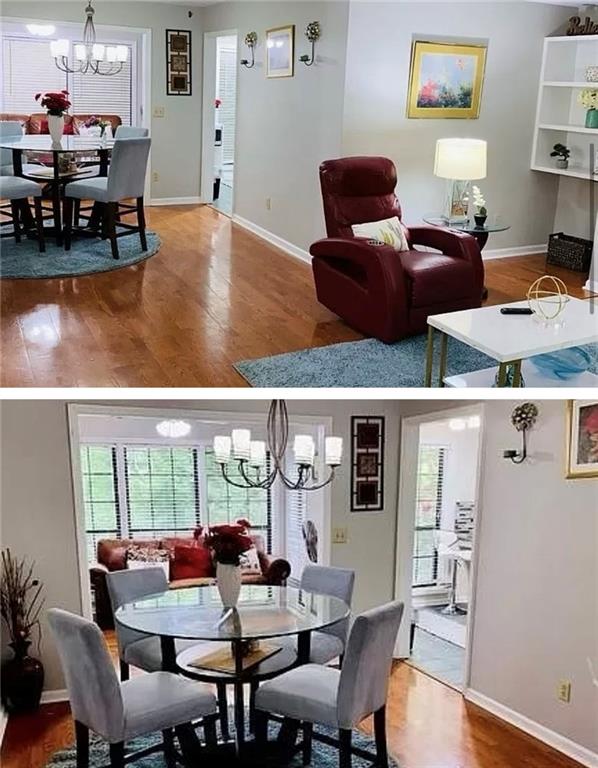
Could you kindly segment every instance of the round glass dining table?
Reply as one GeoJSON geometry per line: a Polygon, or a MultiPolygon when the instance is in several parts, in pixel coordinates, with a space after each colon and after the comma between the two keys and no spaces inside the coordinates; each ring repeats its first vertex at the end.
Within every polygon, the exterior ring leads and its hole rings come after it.
{"type": "MultiPolygon", "coordinates": [[[[181,672],[197,679],[210,680],[210,670],[203,675],[199,669],[192,669],[189,662],[206,650],[206,644],[211,642],[230,645],[234,669],[228,676],[228,682],[234,686],[234,702],[237,758],[242,753],[245,739],[245,715],[243,693],[243,685],[257,675],[262,664],[244,670],[244,651],[247,641],[281,640],[281,650],[263,663],[265,670],[264,678],[302,664],[309,663],[311,633],[337,623],[347,618],[350,612],[349,606],[339,598],[308,592],[295,587],[243,584],[236,609],[224,609],[216,586],[208,586],[176,589],[150,596],[122,606],[115,611],[115,620],[124,627],[160,637],[163,669],[172,672],[181,672]],[[175,639],[182,639],[203,641],[202,646],[181,652],[177,663],[175,639]],[[297,638],[296,651],[289,657],[289,643],[282,640],[293,636],[297,638]],[[276,668],[277,653],[286,661],[276,668]]],[[[216,677],[222,683],[223,675],[216,677]]]]}

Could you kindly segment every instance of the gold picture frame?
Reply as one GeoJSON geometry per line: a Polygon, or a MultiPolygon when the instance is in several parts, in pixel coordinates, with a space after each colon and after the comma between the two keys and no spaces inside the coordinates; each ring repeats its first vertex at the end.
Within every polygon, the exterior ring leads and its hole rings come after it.
{"type": "Polygon", "coordinates": [[[287,25],[281,27],[273,28],[266,31],[266,76],[270,78],[294,77],[294,47],[295,25],[287,25]]]}
{"type": "Polygon", "coordinates": [[[444,119],[475,119],[479,117],[486,58],[487,47],[483,45],[440,43],[413,41],[407,107],[407,118],[444,119]]]}
{"type": "Polygon", "coordinates": [[[567,406],[566,473],[566,477],[570,479],[598,477],[598,400],[569,400],[567,406]]]}

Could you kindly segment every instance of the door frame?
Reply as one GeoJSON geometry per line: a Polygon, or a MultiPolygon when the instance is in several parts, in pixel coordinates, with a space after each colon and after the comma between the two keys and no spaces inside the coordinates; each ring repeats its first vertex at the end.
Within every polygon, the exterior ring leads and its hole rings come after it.
{"type": "MultiPolygon", "coordinates": [[[[214,112],[213,108],[216,92],[217,37],[236,36],[237,42],[237,65],[238,67],[239,34],[237,29],[229,29],[204,33],[203,58],[202,132],[201,174],[200,189],[200,199],[202,203],[212,205],[213,200],[214,132],[214,112]]],[[[237,128],[238,116],[239,77],[237,75],[235,94],[235,121],[234,160],[236,172],[238,149],[238,132],[237,128]]],[[[235,212],[236,188],[237,184],[233,181],[231,220],[235,212]]],[[[218,209],[219,213],[227,214],[218,209]]]]}
{"type": "Polygon", "coordinates": [[[481,418],[480,426],[475,498],[476,508],[473,531],[470,594],[470,598],[467,619],[465,667],[462,694],[469,688],[474,634],[479,550],[479,534],[483,512],[482,505],[483,470],[485,463],[485,436],[486,406],[484,402],[477,402],[460,406],[401,419],[401,444],[399,456],[399,492],[396,525],[395,574],[394,597],[404,603],[404,619],[399,630],[394,654],[396,658],[409,659],[410,620],[412,609],[412,571],[414,544],[416,487],[419,438],[419,428],[421,424],[451,418],[479,414],[481,418]]]}

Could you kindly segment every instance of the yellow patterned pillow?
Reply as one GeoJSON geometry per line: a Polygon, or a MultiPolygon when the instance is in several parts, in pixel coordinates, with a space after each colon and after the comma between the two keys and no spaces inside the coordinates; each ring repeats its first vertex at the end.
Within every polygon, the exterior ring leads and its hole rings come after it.
{"type": "Polygon", "coordinates": [[[374,222],[352,225],[353,236],[366,238],[377,241],[392,247],[397,251],[402,251],[409,250],[409,245],[406,236],[404,227],[397,216],[387,219],[374,222]]]}

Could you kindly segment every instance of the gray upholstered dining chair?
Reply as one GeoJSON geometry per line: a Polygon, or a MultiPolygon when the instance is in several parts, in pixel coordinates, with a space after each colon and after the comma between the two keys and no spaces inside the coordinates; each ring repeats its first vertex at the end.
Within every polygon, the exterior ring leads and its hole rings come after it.
{"type": "Polygon", "coordinates": [[[151,142],[150,138],[137,138],[117,139],[114,143],[109,171],[106,177],[94,177],[68,183],[65,187],[64,210],[65,236],[65,249],[70,251],[73,226],[73,210],[75,215],[75,223],[79,222],[81,200],[92,200],[101,213],[102,223],[102,236],[110,240],[113,258],[118,259],[119,255],[117,239],[121,236],[138,233],[143,251],[148,251],[145,231],[144,194],[145,179],[151,142]],[[135,212],[137,215],[137,226],[121,221],[120,217],[135,212]],[[135,206],[122,201],[135,198],[135,206]],[[120,231],[117,232],[117,220],[120,231]]]}
{"type": "Polygon", "coordinates": [[[39,251],[45,253],[45,245],[43,223],[43,214],[41,200],[41,187],[33,181],[11,175],[0,175],[0,200],[9,201],[10,213],[4,206],[0,207],[0,213],[12,220],[14,236],[17,243],[21,243],[21,220],[23,213],[22,208],[29,205],[29,198],[34,198],[35,218],[38,239],[39,251]]]}
{"type": "Polygon", "coordinates": [[[361,614],[355,620],[348,639],[344,664],[340,671],[329,666],[310,664],[297,667],[268,682],[263,683],[256,695],[256,739],[259,747],[266,744],[269,714],[281,715],[292,730],[301,727],[303,731],[303,763],[310,764],[312,738],[339,747],[339,768],[350,768],[352,752],[373,761],[378,768],[385,768],[388,764],[385,721],[385,708],[394,647],[403,612],[403,603],[392,602],[361,614]],[[376,756],[352,746],[352,731],[360,722],[373,713],[376,745],[376,756]],[[314,723],[339,729],[338,741],[327,735],[313,732],[314,723]]]}
{"type": "Polygon", "coordinates": [[[143,138],[149,136],[149,130],[146,128],[140,127],[119,125],[116,129],[114,136],[115,139],[143,138]]]}
{"type": "Polygon", "coordinates": [[[125,763],[163,748],[167,764],[172,767],[175,763],[173,728],[181,739],[196,738],[190,722],[202,718],[206,741],[212,745],[215,741],[216,698],[207,687],[169,672],[156,672],[140,676],[119,684],[102,632],[94,623],[74,614],[58,609],[50,609],[48,613],[48,620],[55,638],[65,677],[76,734],[77,768],[86,768],[89,764],[89,731],[96,733],[110,744],[111,768],[124,768],[125,763]],[[125,743],[134,738],[152,733],[162,731],[164,744],[145,749],[125,758],[125,743]]]}
{"type": "MultiPolygon", "coordinates": [[[[16,138],[23,135],[23,129],[20,121],[0,121],[0,139],[16,138]]],[[[0,176],[10,176],[14,175],[13,166],[12,149],[0,148],[0,176]]]]}

